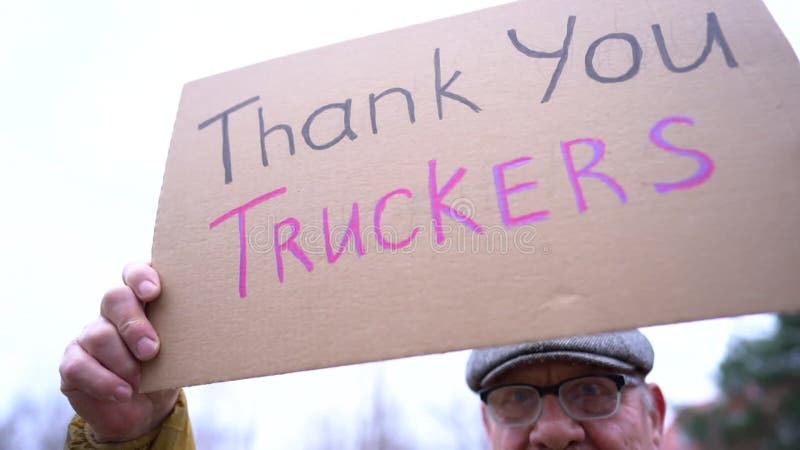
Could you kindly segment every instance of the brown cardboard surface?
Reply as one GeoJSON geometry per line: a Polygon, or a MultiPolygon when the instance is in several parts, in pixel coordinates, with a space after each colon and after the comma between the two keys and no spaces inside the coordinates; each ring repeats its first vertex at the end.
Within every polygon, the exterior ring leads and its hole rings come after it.
{"type": "Polygon", "coordinates": [[[578,0],[567,2],[521,2],[305,52],[188,83],[184,88],[169,153],[155,231],[152,263],[162,276],[163,295],[148,311],[163,342],[160,357],[145,366],[143,391],[549,337],[763,311],[800,309],[800,201],[800,64],[763,4],[756,0],[663,1],[659,2],[578,0]],[[363,236],[361,244],[347,231],[349,224],[363,236]],[[341,257],[336,256],[345,235],[350,239],[341,257]]]}

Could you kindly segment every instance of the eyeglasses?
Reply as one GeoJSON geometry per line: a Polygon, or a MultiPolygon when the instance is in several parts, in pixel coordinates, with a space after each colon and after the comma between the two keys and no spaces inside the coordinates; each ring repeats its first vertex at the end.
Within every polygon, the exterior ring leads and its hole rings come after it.
{"type": "Polygon", "coordinates": [[[612,374],[608,375],[590,375],[567,379],[557,384],[545,387],[523,384],[504,385],[479,391],[480,399],[487,405],[490,415],[496,423],[511,427],[527,426],[535,422],[541,416],[544,396],[548,394],[556,395],[563,410],[570,417],[576,420],[595,420],[611,417],[618,411],[621,400],[621,393],[624,386],[643,384],[641,378],[628,375],[612,374]]]}

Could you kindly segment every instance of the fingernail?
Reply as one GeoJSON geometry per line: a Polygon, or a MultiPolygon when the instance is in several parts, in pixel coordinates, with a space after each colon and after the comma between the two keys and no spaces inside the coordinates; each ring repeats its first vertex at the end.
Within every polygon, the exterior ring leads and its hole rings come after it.
{"type": "Polygon", "coordinates": [[[139,296],[143,298],[147,298],[152,297],[155,293],[157,288],[155,284],[148,280],[146,280],[141,282],[138,286],[139,296]]]}
{"type": "Polygon", "coordinates": [[[148,358],[154,355],[155,351],[156,353],[157,346],[156,342],[151,339],[147,337],[142,337],[137,343],[136,347],[137,353],[140,358],[148,358]]]}
{"type": "Polygon", "coordinates": [[[125,385],[121,385],[115,388],[113,396],[113,400],[119,402],[126,401],[130,399],[132,395],[132,391],[130,387],[125,385]]]}

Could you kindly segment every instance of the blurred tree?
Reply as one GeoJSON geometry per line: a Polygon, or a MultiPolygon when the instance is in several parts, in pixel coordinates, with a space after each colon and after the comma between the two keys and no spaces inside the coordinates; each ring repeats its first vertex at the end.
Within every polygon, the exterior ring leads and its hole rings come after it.
{"type": "Polygon", "coordinates": [[[708,405],[685,408],[679,412],[676,422],[696,445],[691,448],[710,450],[722,449],[739,450],[800,450],[800,315],[778,315],[778,325],[774,334],[767,338],[741,341],[736,344],[722,362],[719,369],[720,400],[708,405]]]}
{"type": "Polygon", "coordinates": [[[355,419],[332,414],[316,422],[310,435],[312,441],[305,447],[316,450],[341,450],[345,449],[362,450],[412,450],[411,443],[407,441],[407,436],[400,432],[401,418],[397,409],[387,397],[387,392],[384,387],[383,377],[382,373],[378,373],[375,378],[370,403],[364,411],[354,436],[346,431],[348,427],[348,421],[355,419]]]}
{"type": "Polygon", "coordinates": [[[482,422],[479,403],[476,395],[475,401],[467,401],[463,399],[452,404],[448,408],[431,411],[432,417],[438,422],[443,433],[449,437],[450,445],[445,448],[456,450],[489,450],[489,445],[482,422]]]}
{"type": "MultiPolygon", "coordinates": [[[[15,400],[7,406],[6,415],[0,418],[0,450],[51,450],[63,448],[66,437],[67,425],[75,413],[62,395],[56,391],[48,391],[43,393],[23,392],[18,394],[15,400]]],[[[220,426],[216,418],[204,415],[192,418],[198,448],[210,450],[251,449],[254,435],[252,428],[233,429],[220,426]]]]}
{"type": "Polygon", "coordinates": [[[253,444],[255,435],[254,429],[250,426],[238,427],[227,427],[221,424],[220,420],[212,414],[204,414],[202,415],[192,415],[192,426],[196,444],[198,449],[209,450],[250,449],[255,448],[253,444]]]}
{"type": "Polygon", "coordinates": [[[0,450],[17,450],[21,449],[40,450],[49,450],[62,448],[66,437],[67,424],[74,413],[63,396],[54,394],[42,396],[27,392],[18,395],[8,409],[7,415],[0,420],[0,450]]]}
{"type": "Polygon", "coordinates": [[[436,448],[438,450],[484,450],[488,449],[477,405],[473,402],[464,402],[454,401],[441,408],[432,408],[427,413],[418,411],[412,414],[405,410],[402,402],[393,397],[391,391],[387,389],[383,374],[379,372],[374,378],[371,397],[360,413],[360,418],[331,413],[318,418],[312,425],[304,448],[311,450],[408,450],[436,448]],[[420,422],[426,422],[424,427],[431,435],[419,436],[420,422]],[[430,445],[431,440],[439,441],[435,446],[430,445]],[[352,423],[358,424],[353,431],[352,423]]]}
{"type": "Polygon", "coordinates": [[[406,439],[406,435],[399,432],[401,420],[396,406],[392,405],[387,397],[388,394],[384,385],[383,374],[381,371],[376,377],[373,387],[372,400],[371,406],[366,413],[363,424],[360,428],[357,438],[356,449],[361,450],[409,450],[413,447],[406,439]]]}

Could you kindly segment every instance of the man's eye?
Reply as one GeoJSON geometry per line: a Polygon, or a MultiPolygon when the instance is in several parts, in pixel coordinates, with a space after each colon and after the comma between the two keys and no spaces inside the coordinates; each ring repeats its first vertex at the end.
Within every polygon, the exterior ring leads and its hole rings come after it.
{"type": "Polygon", "coordinates": [[[507,408],[512,407],[520,407],[536,401],[535,396],[535,391],[523,388],[508,387],[497,391],[494,396],[490,398],[490,402],[499,407],[507,408]]]}
{"type": "Polygon", "coordinates": [[[518,390],[512,394],[512,398],[514,402],[523,403],[529,401],[531,397],[531,393],[527,391],[518,390]]]}
{"type": "Polygon", "coordinates": [[[594,383],[585,383],[580,386],[580,394],[590,396],[595,396],[601,393],[601,387],[594,383]]]}
{"type": "Polygon", "coordinates": [[[572,386],[568,387],[565,393],[567,397],[600,398],[612,397],[615,396],[617,391],[616,386],[612,381],[600,378],[591,379],[581,380],[572,386]]]}

